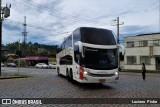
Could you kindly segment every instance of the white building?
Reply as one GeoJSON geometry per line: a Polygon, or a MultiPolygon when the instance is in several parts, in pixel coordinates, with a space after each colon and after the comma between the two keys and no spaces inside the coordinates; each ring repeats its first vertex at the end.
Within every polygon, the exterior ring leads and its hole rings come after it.
{"type": "Polygon", "coordinates": [[[126,37],[124,38],[125,46],[124,63],[124,68],[130,70],[141,70],[142,68],[142,63],[145,63],[147,71],[148,70],[160,70],[160,33],[154,33],[150,34],[143,34],[135,36],[130,37],[126,37]]]}

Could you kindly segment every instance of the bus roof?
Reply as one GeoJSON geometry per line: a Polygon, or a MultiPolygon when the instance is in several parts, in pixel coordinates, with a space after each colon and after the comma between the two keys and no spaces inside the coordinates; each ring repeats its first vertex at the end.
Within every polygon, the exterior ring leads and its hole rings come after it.
{"type": "Polygon", "coordinates": [[[90,27],[79,27],[81,28],[76,28],[78,29],[74,30],[73,35],[74,36],[77,38],[76,36],[79,36],[79,40],[85,43],[95,44],[102,45],[116,45],[116,41],[115,36],[114,36],[112,31],[107,29],[98,28],[90,27]]]}

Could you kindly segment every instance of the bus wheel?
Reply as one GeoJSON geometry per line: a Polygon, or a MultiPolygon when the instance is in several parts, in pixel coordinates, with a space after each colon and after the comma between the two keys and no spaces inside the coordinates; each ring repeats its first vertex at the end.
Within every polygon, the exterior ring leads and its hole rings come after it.
{"type": "Polygon", "coordinates": [[[76,83],[75,82],[73,78],[73,73],[71,69],[70,71],[70,80],[72,83],[76,83]]]}
{"type": "Polygon", "coordinates": [[[57,68],[57,73],[59,77],[60,75],[59,68],[57,68]]]}
{"type": "Polygon", "coordinates": [[[66,74],[67,80],[70,81],[70,75],[68,71],[68,70],[67,68],[66,74]]]}

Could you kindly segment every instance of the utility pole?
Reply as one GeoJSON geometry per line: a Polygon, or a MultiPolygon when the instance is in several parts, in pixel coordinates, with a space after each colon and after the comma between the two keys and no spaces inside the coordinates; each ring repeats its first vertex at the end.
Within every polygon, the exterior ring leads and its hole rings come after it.
{"type": "Polygon", "coordinates": [[[117,17],[117,42],[119,45],[119,17],[117,17]]]}
{"type": "Polygon", "coordinates": [[[18,56],[18,74],[19,76],[19,72],[20,62],[20,38],[19,40],[18,53],[19,53],[18,56]]]}
{"type": "MultiPolygon", "coordinates": [[[[120,44],[119,39],[119,17],[117,17],[117,40],[118,46],[120,44]]],[[[118,50],[118,65],[119,71],[121,71],[120,66],[120,60],[119,47],[118,50]]]]}
{"type": "MultiPolygon", "coordinates": [[[[9,8],[7,4],[5,5],[7,6],[2,7],[2,0],[0,0],[0,48],[1,54],[0,55],[1,59],[0,57],[0,62],[2,62],[2,23],[4,18],[8,18],[10,15],[10,11],[11,5],[10,3],[9,8]]],[[[0,71],[0,77],[1,75],[1,69],[0,71]]]]}
{"type": "MultiPolygon", "coordinates": [[[[2,61],[2,21],[1,14],[2,10],[1,12],[2,8],[1,5],[2,1],[0,0],[0,43],[1,47],[0,45],[1,53],[0,58],[1,56],[0,60],[2,61]]],[[[0,77],[1,75],[1,69],[0,71],[0,77]]]]}
{"type": "MultiPolygon", "coordinates": [[[[160,17],[160,0],[159,1],[159,19],[160,17]]],[[[159,34],[160,32],[160,19],[159,21],[159,34]]]]}
{"type": "MultiPolygon", "coordinates": [[[[119,36],[121,36],[119,35],[119,25],[123,25],[124,24],[124,22],[121,22],[121,23],[119,22],[119,17],[118,16],[116,20],[113,20],[115,23],[113,24],[113,26],[117,26],[117,44],[120,45],[119,36]],[[115,23],[117,23],[115,24],[115,23]]],[[[119,72],[121,69],[120,69],[120,54],[119,54],[119,48],[118,48],[118,68],[119,68],[119,72]]]]}
{"type": "Polygon", "coordinates": [[[26,20],[26,16],[24,16],[23,30],[22,35],[24,37],[23,41],[24,51],[24,56],[28,55],[27,54],[27,44],[26,46],[27,39],[26,41],[27,37],[27,29],[26,31],[27,27],[26,20]]]}

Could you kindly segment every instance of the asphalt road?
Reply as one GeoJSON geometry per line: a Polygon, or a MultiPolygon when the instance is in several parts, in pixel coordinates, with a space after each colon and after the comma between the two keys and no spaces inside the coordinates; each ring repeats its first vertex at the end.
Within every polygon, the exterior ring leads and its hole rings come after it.
{"type": "MultiPolygon", "coordinates": [[[[159,98],[160,96],[160,74],[156,74],[148,73],[146,75],[146,81],[142,80],[142,78],[141,73],[127,73],[121,72],[119,82],[115,84],[116,83],[106,83],[102,85],[96,84],[73,84],[66,79],[65,77],[61,77],[57,76],[55,69],[46,69],[26,68],[20,68],[19,74],[24,74],[31,75],[33,76],[27,78],[7,79],[0,80],[0,98],[134,98],[159,98]]],[[[12,68],[2,67],[2,73],[7,72],[14,73],[18,73],[18,68],[12,68]]],[[[88,105],[77,105],[81,107],[84,106],[92,106],[96,107],[98,106],[102,106],[106,107],[106,104],[99,105],[95,105],[92,104],[88,105]]],[[[64,107],[65,106],[69,107],[71,106],[75,106],[74,104],[72,105],[55,105],[53,106],[60,106],[64,107]]],[[[141,106],[143,105],[135,104],[137,105],[122,105],[125,106],[141,106]]],[[[151,106],[160,106],[160,105],[156,104],[151,106]]],[[[120,106],[115,104],[111,106],[120,106]]],[[[150,106],[148,104],[142,106],[146,106],[150,106]]],[[[47,105],[52,107],[53,105],[47,105]]]]}

